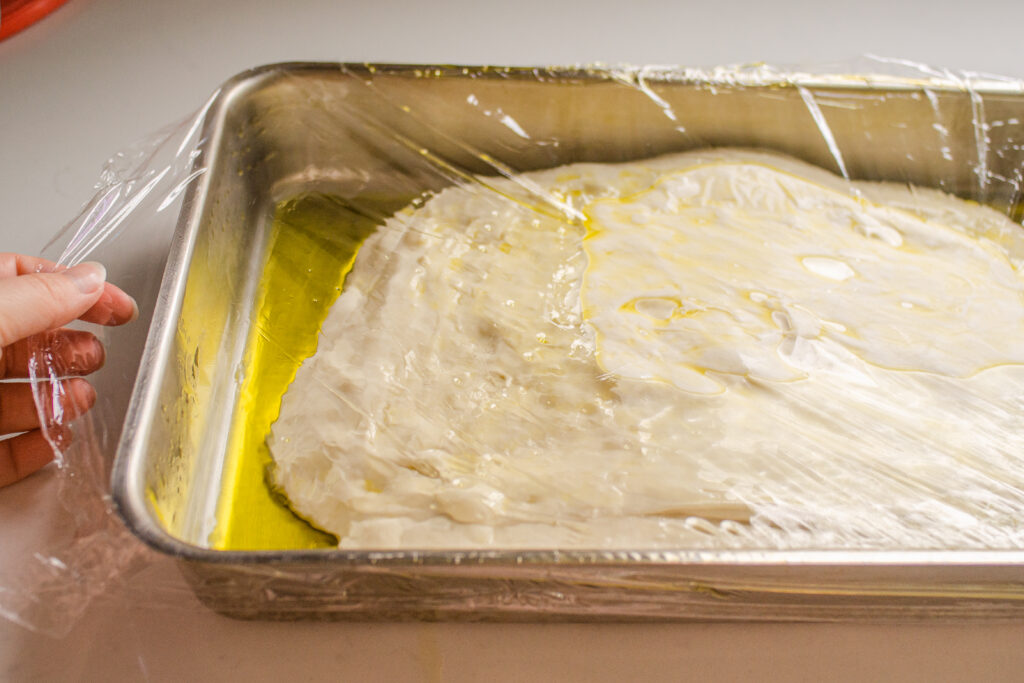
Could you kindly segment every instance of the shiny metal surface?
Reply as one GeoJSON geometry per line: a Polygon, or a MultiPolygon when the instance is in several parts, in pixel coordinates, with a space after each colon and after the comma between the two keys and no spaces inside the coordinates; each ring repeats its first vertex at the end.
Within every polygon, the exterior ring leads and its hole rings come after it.
{"type": "Polygon", "coordinates": [[[1024,551],[794,551],[774,550],[589,553],[572,551],[460,552],[216,551],[207,540],[213,524],[245,340],[252,326],[252,302],[266,245],[268,217],[276,200],[314,188],[344,195],[414,194],[456,182],[462,174],[536,169],[580,161],[617,161],[718,144],[775,149],[858,179],[901,181],[936,187],[1018,214],[1014,181],[1024,160],[1011,128],[988,128],[979,139],[979,115],[1000,121],[1024,114],[1024,95],[998,82],[977,83],[965,91],[959,84],[836,76],[780,79],[753,73],[710,84],[700,74],[439,67],[297,64],[271,66],[242,74],[226,84],[206,117],[199,165],[208,169],[186,198],[118,452],[112,483],[116,506],[130,528],[149,545],[180,559],[186,576],[203,602],[224,613],[247,618],[678,619],[843,620],[957,616],[1006,617],[1024,613],[1024,551]],[[470,96],[501,105],[540,146],[464,105],[470,96]]]}

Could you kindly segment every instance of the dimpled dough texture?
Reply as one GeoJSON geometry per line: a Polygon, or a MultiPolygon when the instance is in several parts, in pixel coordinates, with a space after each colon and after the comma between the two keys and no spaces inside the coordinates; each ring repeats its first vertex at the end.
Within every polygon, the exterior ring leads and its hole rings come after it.
{"type": "Polygon", "coordinates": [[[989,209],[922,188],[849,181],[790,158],[745,150],[712,150],[615,165],[581,164],[456,186],[396,215],[365,242],[320,335],[318,351],[300,367],[270,436],[276,479],[297,512],[351,548],[868,548],[1021,547],[1022,496],[1024,319],[1020,226],[989,209]]]}

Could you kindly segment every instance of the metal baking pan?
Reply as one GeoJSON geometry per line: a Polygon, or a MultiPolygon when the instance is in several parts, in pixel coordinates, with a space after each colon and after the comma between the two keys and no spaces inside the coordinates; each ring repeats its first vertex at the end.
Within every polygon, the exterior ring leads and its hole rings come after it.
{"type": "Polygon", "coordinates": [[[712,78],[681,71],[427,67],[387,65],[283,64],[248,71],[225,83],[205,118],[197,165],[207,170],[186,197],[117,455],[112,484],[116,506],[128,526],[147,544],[176,558],[201,601],[224,614],[246,618],[573,620],[699,619],[828,620],[1019,616],[1024,613],[1024,551],[684,550],[673,552],[500,551],[358,551],[256,542],[244,550],[216,541],[237,415],[264,403],[241,392],[267,258],[274,206],[300,192],[325,192],[350,199],[354,211],[375,220],[385,214],[380,197],[413,197],[458,181],[466,175],[537,169],[581,161],[620,161],[712,145],[774,149],[857,179],[892,180],[936,187],[1017,214],[1016,180],[1024,161],[1021,126],[984,127],[983,120],[1024,120],[1024,97],[1015,86],[992,80],[965,88],[954,82],[844,76],[777,76],[755,69],[712,78]],[[521,131],[502,123],[504,113],[514,117],[521,131]],[[491,116],[466,102],[487,102],[491,116]]]}

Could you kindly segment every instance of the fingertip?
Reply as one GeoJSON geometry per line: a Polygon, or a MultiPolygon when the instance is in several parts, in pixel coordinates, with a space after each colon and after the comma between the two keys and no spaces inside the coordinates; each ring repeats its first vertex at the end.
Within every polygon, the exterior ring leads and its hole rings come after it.
{"type": "Polygon", "coordinates": [[[62,370],[64,374],[75,374],[80,375],[89,374],[98,370],[105,364],[106,352],[103,343],[94,335],[86,331],[78,330],[62,330],[52,335],[60,340],[53,355],[56,367],[62,370]]]}
{"type": "Polygon", "coordinates": [[[65,409],[69,411],[71,418],[77,417],[88,411],[95,403],[97,396],[95,390],[89,382],[80,378],[76,378],[65,381],[66,400],[65,409]]]}
{"type": "Polygon", "coordinates": [[[98,300],[79,318],[83,321],[107,326],[117,326],[131,322],[139,317],[139,308],[135,300],[122,290],[114,285],[108,283],[98,300]]]}

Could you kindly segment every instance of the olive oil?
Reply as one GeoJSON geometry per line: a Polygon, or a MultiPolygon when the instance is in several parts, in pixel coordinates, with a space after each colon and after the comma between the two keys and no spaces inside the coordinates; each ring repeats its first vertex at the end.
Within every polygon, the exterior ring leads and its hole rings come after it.
{"type": "Polygon", "coordinates": [[[266,258],[244,359],[245,371],[233,420],[215,528],[209,540],[213,548],[221,550],[275,550],[335,547],[338,539],[311,526],[288,507],[287,498],[273,486],[273,462],[266,441],[279,414],[281,400],[302,362],[316,352],[319,330],[340,291],[362,242],[379,227],[384,218],[408,203],[412,198],[349,200],[320,193],[302,195],[276,204],[266,258]]]}

